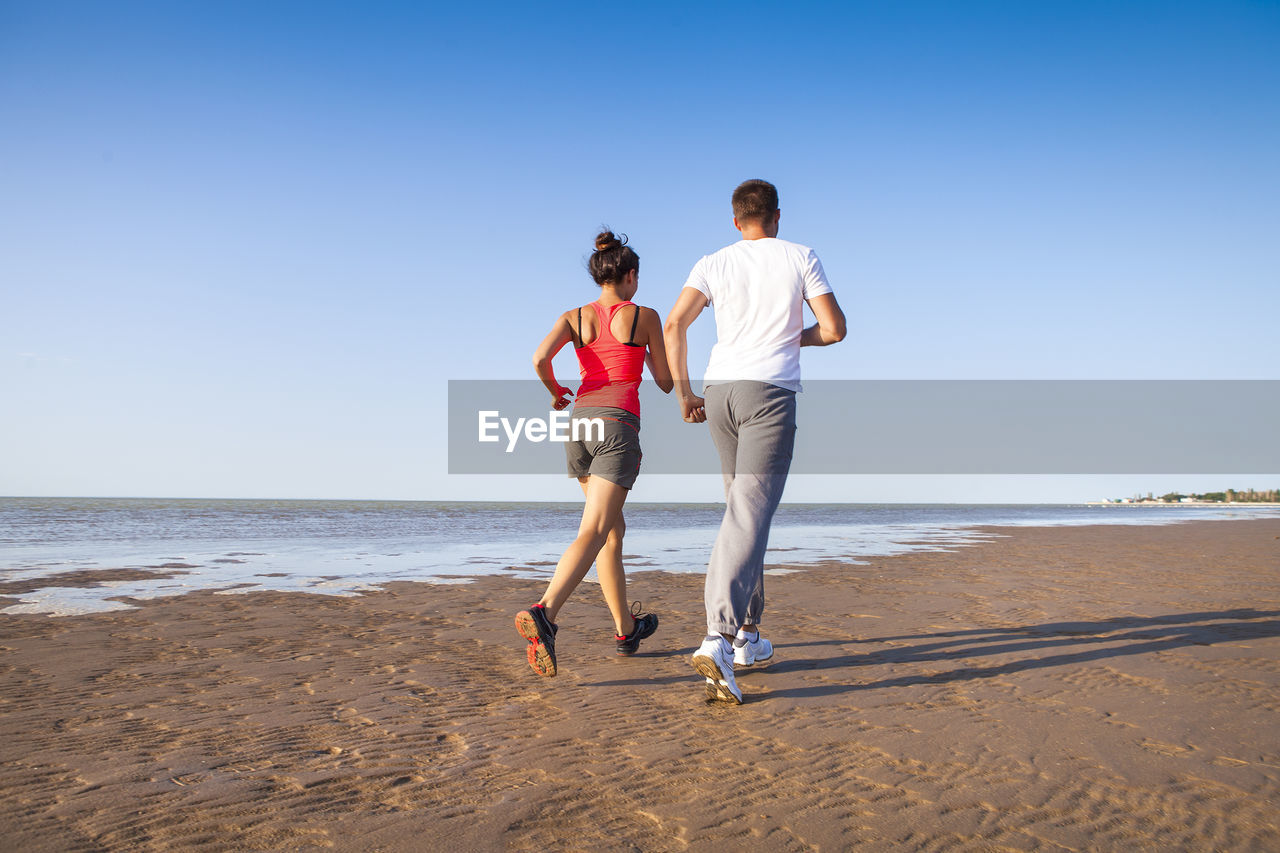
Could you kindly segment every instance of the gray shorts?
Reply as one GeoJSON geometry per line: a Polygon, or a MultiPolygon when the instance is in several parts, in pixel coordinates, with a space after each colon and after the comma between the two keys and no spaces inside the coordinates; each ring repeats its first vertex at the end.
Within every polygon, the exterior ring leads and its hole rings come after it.
{"type": "Polygon", "coordinates": [[[603,437],[598,428],[584,423],[579,428],[579,440],[571,440],[565,444],[569,477],[582,478],[589,475],[600,477],[628,490],[632,488],[639,472],[642,455],[639,439],[640,419],[636,414],[620,408],[587,406],[575,408],[570,422],[582,419],[599,418],[603,423],[603,437]]]}

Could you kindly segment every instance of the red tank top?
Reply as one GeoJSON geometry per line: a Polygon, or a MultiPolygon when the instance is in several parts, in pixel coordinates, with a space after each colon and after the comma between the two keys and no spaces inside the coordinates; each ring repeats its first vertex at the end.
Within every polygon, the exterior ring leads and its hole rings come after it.
{"type": "MultiPolygon", "coordinates": [[[[639,312],[637,305],[631,328],[630,341],[622,343],[611,332],[611,322],[619,307],[635,304],[628,301],[606,307],[597,302],[589,304],[597,316],[599,333],[592,343],[576,349],[582,381],[576,396],[575,406],[604,406],[621,408],[638,416],[640,412],[638,393],[646,350],[646,346],[633,343],[639,312]]],[[[581,341],[581,309],[579,309],[578,336],[581,341]]]]}

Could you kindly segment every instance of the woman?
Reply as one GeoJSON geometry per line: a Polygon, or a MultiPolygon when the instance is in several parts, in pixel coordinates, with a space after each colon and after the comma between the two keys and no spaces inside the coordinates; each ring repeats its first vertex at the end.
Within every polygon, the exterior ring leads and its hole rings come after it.
{"type": "Polygon", "coordinates": [[[618,655],[632,655],[658,625],[657,616],[628,606],[621,545],[625,531],[622,507],[640,469],[638,388],[644,363],[663,392],[670,393],[674,384],[666,359],[661,321],[656,311],[630,302],[638,287],[639,257],[633,249],[607,229],[598,235],[587,268],[601,291],[599,300],[561,314],[533,357],[536,372],[552,396],[555,410],[565,409],[573,392],[556,381],[551,363],[554,357],[569,341],[574,343],[582,378],[573,412],[573,420],[598,418],[604,424],[603,437],[595,430],[582,432],[585,438],[566,443],[569,475],[578,478],[586,500],[578,535],[559,561],[552,579],[539,602],[515,617],[516,630],[528,641],[527,658],[534,671],[547,677],[556,675],[555,633],[558,612],[595,561],[600,586],[613,617],[618,655]]]}

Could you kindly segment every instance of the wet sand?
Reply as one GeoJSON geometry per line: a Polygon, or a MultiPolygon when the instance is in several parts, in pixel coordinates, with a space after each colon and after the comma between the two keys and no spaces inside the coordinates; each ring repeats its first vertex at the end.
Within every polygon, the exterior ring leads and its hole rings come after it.
{"type": "Polygon", "coordinates": [[[766,631],[778,648],[774,663],[740,675],[744,706],[708,705],[687,660],[702,636],[701,576],[642,572],[631,577],[631,594],[661,615],[660,629],[635,658],[615,657],[609,619],[595,587],[586,584],[561,615],[558,677],[544,680],[530,672],[511,617],[539,595],[542,583],[496,577],[461,585],[395,583],[382,591],[348,599],[295,593],[197,594],[139,603],[136,610],[75,617],[0,616],[0,849],[42,851],[151,849],[522,850],[814,850],[1280,850],[1280,518],[1170,525],[989,529],[999,536],[977,546],[826,566],[769,577],[766,631]]]}

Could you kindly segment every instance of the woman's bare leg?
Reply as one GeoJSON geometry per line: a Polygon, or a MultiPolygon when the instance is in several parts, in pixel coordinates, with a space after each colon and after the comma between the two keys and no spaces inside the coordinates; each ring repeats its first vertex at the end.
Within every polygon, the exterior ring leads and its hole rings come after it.
{"type": "MultiPolygon", "coordinates": [[[[622,545],[626,527],[624,517],[620,507],[615,525],[609,532],[605,543],[597,555],[595,564],[602,593],[613,617],[615,625],[615,633],[620,636],[625,636],[634,631],[635,621],[629,610],[626,588],[626,579],[622,561],[622,545]]],[[[587,482],[582,485],[585,494],[588,487],[587,482]]]]}
{"type": "Polygon", "coordinates": [[[584,486],[586,501],[578,534],[558,563],[553,577],[539,603],[545,606],[548,619],[554,623],[561,608],[589,570],[620,516],[628,491],[620,486],[599,477],[588,477],[584,486]]]}

